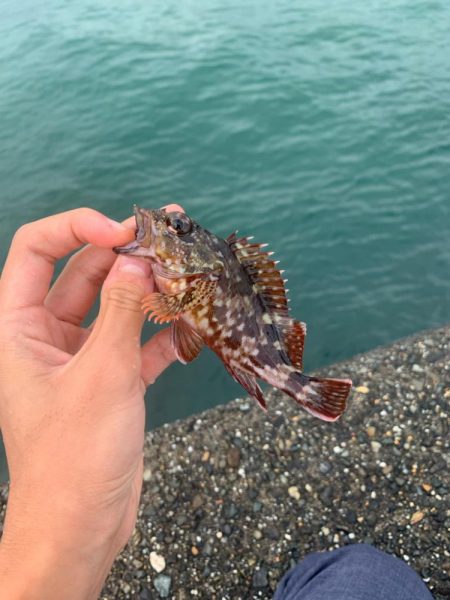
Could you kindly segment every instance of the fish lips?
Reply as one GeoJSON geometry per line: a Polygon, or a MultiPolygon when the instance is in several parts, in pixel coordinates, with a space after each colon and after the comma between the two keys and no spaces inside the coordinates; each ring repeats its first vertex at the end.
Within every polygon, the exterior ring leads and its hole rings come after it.
{"type": "Polygon", "coordinates": [[[151,212],[134,205],[134,212],[136,223],[136,239],[124,246],[114,247],[113,251],[118,254],[127,254],[135,256],[140,256],[147,257],[151,256],[150,248],[151,244],[152,231],[151,212]]]}

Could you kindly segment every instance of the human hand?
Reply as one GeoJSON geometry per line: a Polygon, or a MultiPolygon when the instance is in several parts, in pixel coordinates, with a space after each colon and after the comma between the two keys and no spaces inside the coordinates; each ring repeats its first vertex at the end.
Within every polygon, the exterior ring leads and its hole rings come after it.
{"type": "Polygon", "coordinates": [[[0,588],[7,598],[60,598],[63,585],[65,598],[97,598],[115,556],[126,543],[134,527],[141,488],[145,414],[143,398],[146,387],[175,359],[167,330],[159,332],[141,348],[140,333],[144,318],[141,309],[141,298],[154,289],[150,265],[143,260],[125,256],[115,257],[110,248],[126,243],[133,238],[133,230],[117,223],[90,209],[77,209],[25,225],[15,235],[0,281],[0,421],[10,472],[10,492],[0,552],[0,588]],[[82,322],[95,300],[103,282],[99,315],[92,328],[82,328],[82,322]],[[85,243],[89,244],[72,257],[55,283],[50,287],[55,262],[85,243]]]}

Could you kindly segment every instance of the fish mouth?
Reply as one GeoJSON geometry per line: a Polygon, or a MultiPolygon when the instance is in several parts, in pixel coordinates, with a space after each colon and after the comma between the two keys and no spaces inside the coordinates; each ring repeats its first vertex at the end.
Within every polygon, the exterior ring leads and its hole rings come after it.
{"type": "Polygon", "coordinates": [[[113,251],[118,254],[125,254],[150,258],[154,257],[151,250],[152,240],[153,222],[151,212],[134,205],[133,209],[136,223],[136,239],[124,246],[114,247],[113,251]]]}

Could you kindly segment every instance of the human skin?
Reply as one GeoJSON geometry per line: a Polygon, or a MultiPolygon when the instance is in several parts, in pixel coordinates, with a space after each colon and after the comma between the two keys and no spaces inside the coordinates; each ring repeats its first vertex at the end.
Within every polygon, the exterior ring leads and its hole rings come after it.
{"type": "MultiPolygon", "coordinates": [[[[90,209],[83,208],[49,217],[22,227],[14,237],[0,282],[0,423],[6,451],[10,475],[10,490],[0,550],[0,589],[2,598],[36,600],[97,598],[115,557],[129,539],[135,523],[142,482],[145,412],[144,395],[147,386],[175,359],[166,329],[141,346],[140,335],[144,319],[141,309],[141,299],[154,289],[150,265],[141,259],[114,255],[110,248],[128,243],[134,236],[132,223],[119,224],[90,209]],[[69,261],[56,282],[50,286],[55,262],[86,243],[69,261]],[[84,328],[81,324],[101,289],[100,311],[92,327],[84,328]]],[[[168,209],[181,210],[176,204],[168,209]]]]}

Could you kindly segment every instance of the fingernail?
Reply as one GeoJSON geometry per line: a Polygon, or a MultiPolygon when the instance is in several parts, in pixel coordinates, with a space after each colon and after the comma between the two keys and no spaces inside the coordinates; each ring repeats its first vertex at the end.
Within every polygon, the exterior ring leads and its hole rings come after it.
{"type": "Polygon", "coordinates": [[[151,273],[151,267],[150,263],[143,259],[136,258],[120,255],[117,259],[117,269],[119,272],[132,274],[144,278],[148,278],[151,273]]]}

